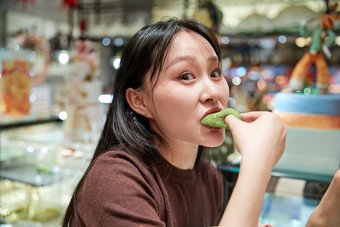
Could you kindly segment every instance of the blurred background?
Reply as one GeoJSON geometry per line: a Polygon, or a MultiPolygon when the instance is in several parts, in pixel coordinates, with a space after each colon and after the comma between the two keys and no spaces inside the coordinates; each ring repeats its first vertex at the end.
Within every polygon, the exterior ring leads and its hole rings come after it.
{"type": "MultiPolygon", "coordinates": [[[[115,73],[118,68],[122,51],[132,35],[144,25],[171,17],[197,19],[213,29],[216,33],[221,47],[223,75],[230,86],[230,106],[242,112],[257,110],[273,111],[275,94],[287,86],[293,68],[309,47],[312,37],[303,37],[300,32],[300,25],[307,21],[312,31],[320,22],[321,15],[325,13],[328,6],[337,1],[314,0],[119,0],[0,0],[0,66],[2,74],[0,80],[1,105],[0,122],[0,208],[1,226],[59,226],[63,213],[74,187],[87,165],[97,141],[105,118],[106,109],[112,98],[110,94],[115,73]]],[[[264,204],[261,220],[276,226],[303,226],[311,211],[318,204],[318,196],[331,180],[331,175],[323,172],[303,175],[297,173],[291,174],[288,163],[287,171],[274,174],[264,204]],[[311,182],[314,187],[307,187],[313,192],[306,192],[306,182],[311,182]]],[[[240,156],[235,150],[231,135],[227,133],[225,143],[219,148],[206,150],[205,156],[224,172],[232,173],[240,160],[240,156]]],[[[340,22],[335,20],[333,32],[337,35],[331,50],[331,57],[327,59],[330,77],[329,91],[336,94],[340,93],[340,22]]],[[[308,95],[316,79],[316,69],[312,65],[307,72],[304,93],[308,95]]],[[[226,198],[230,195],[237,174],[226,174],[226,198]]]]}

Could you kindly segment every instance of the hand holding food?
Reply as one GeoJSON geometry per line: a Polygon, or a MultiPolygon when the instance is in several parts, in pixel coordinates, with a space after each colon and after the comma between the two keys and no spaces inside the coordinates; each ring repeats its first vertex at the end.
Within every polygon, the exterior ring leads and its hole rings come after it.
{"type": "Polygon", "coordinates": [[[273,167],[281,157],[285,147],[286,129],[279,116],[268,111],[256,111],[254,112],[242,113],[242,122],[231,116],[229,116],[225,119],[231,130],[236,148],[242,155],[242,162],[249,166],[256,162],[257,168],[262,165],[269,169],[273,167]]]}

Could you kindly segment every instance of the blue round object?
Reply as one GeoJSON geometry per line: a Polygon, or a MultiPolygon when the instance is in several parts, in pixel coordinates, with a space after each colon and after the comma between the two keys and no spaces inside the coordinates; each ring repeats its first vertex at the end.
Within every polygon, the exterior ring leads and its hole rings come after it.
{"type": "Polygon", "coordinates": [[[275,96],[275,101],[274,110],[277,111],[296,113],[314,114],[329,115],[333,115],[340,116],[340,94],[313,95],[307,95],[296,93],[277,93],[275,96]]]}

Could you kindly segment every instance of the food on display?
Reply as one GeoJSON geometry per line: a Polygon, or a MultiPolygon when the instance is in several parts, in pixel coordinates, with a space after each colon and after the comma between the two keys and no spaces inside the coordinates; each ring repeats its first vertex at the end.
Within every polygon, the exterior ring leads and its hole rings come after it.
{"type": "Polygon", "coordinates": [[[30,65],[28,60],[17,59],[5,60],[5,58],[2,62],[2,87],[1,91],[2,98],[1,113],[4,115],[16,117],[25,116],[29,115],[30,111],[30,94],[31,86],[30,69],[30,65]]]}

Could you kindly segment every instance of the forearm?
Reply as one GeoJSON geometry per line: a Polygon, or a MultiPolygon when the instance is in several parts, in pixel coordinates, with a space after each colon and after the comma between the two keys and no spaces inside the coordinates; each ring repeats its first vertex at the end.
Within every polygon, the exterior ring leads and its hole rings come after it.
{"type": "Polygon", "coordinates": [[[219,226],[229,226],[248,227],[257,226],[261,212],[262,205],[267,185],[270,179],[271,173],[271,169],[266,166],[262,165],[260,166],[256,163],[249,163],[241,165],[241,166],[238,178],[232,194],[219,226]]]}
{"type": "Polygon", "coordinates": [[[339,169],[335,174],[328,189],[317,207],[315,208],[307,222],[306,227],[321,227],[325,226],[330,227],[339,227],[340,225],[340,171],[339,169]]]}
{"type": "Polygon", "coordinates": [[[242,121],[230,115],[226,117],[226,122],[230,127],[236,147],[241,154],[242,158],[239,175],[236,184],[219,226],[227,227],[231,226],[244,227],[257,227],[260,215],[265,192],[270,178],[272,169],[281,157],[285,147],[286,130],[279,116],[268,112],[251,112],[242,114],[242,121]]]}

